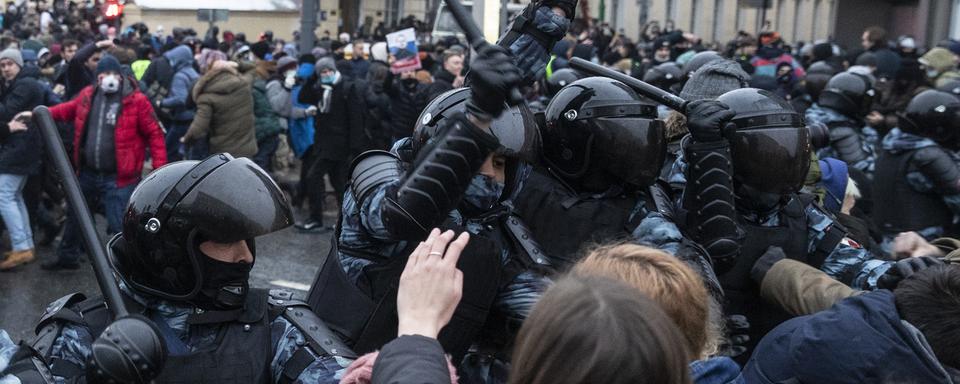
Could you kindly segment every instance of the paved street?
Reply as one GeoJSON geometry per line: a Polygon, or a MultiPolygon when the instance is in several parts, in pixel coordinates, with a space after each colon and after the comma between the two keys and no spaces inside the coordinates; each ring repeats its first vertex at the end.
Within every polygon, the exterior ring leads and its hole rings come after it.
{"type": "MultiPolygon", "coordinates": [[[[54,257],[54,247],[39,247],[38,252],[38,261],[7,273],[0,273],[0,328],[7,330],[15,341],[33,336],[33,328],[48,303],[71,292],[83,292],[89,296],[98,294],[97,285],[89,263],[84,263],[80,270],[72,271],[46,272],[39,268],[39,261],[54,257]]],[[[303,298],[317,270],[328,253],[330,234],[304,234],[291,227],[279,232],[258,239],[256,263],[252,272],[251,286],[258,287],[285,288],[291,290],[298,298],[303,298]]],[[[326,221],[333,224],[334,218],[331,211],[326,221]]],[[[102,218],[98,217],[102,229],[104,225],[102,218]]]]}

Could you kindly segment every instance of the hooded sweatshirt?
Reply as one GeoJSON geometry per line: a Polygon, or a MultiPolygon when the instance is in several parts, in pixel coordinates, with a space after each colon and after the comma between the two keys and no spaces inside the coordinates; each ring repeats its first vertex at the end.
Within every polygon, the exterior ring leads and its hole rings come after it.
{"type": "Polygon", "coordinates": [[[830,309],[812,315],[795,318],[780,325],[763,338],[743,371],[744,380],[750,383],[798,382],[803,383],[956,383],[958,372],[941,365],[936,359],[929,345],[918,329],[900,318],[894,300],[894,294],[886,289],[842,300],[830,309]]]}
{"type": "Polygon", "coordinates": [[[193,119],[195,110],[188,106],[188,100],[192,89],[199,76],[199,75],[193,67],[193,57],[190,48],[184,45],[181,45],[165,53],[164,56],[169,62],[175,74],[174,75],[169,94],[162,101],[161,105],[162,107],[171,109],[171,115],[175,121],[187,122],[193,119]]]}

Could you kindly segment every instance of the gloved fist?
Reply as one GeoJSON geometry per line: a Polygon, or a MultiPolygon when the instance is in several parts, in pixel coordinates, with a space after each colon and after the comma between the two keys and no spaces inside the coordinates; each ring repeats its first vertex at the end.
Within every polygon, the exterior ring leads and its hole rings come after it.
{"type": "Polygon", "coordinates": [[[723,139],[723,131],[725,127],[736,114],[724,104],[714,100],[697,100],[688,103],[685,109],[685,114],[687,118],[687,123],[690,134],[696,142],[711,142],[718,141],[723,139]]]}
{"type": "Polygon", "coordinates": [[[749,320],[742,315],[735,314],[725,317],[725,329],[727,333],[719,348],[718,355],[734,358],[748,352],[747,344],[751,341],[749,336],[750,326],[749,320]]]}
{"type": "Polygon", "coordinates": [[[485,43],[477,49],[476,57],[472,63],[470,72],[471,88],[471,97],[467,100],[466,107],[468,112],[479,119],[486,120],[491,120],[499,116],[506,108],[505,102],[511,101],[512,93],[520,83],[522,74],[513,62],[507,51],[503,48],[492,44],[485,43]]]}
{"type": "Polygon", "coordinates": [[[926,256],[912,257],[900,260],[888,269],[886,273],[879,278],[877,285],[879,289],[888,289],[892,290],[896,288],[900,282],[918,272],[930,267],[945,264],[939,259],[926,256]]]}

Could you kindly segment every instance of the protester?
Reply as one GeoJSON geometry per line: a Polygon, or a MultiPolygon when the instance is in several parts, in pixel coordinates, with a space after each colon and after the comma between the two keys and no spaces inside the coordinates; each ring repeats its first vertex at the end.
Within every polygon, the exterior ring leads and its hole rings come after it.
{"type": "Polygon", "coordinates": [[[443,52],[440,61],[442,66],[433,76],[433,83],[429,86],[427,99],[432,100],[443,93],[453,89],[462,86],[463,82],[461,75],[461,71],[463,70],[464,56],[460,51],[448,50],[443,52]]]}
{"type": "Polygon", "coordinates": [[[621,283],[611,281],[569,277],[559,281],[544,294],[518,335],[511,365],[510,383],[580,383],[593,382],[616,383],[686,383],[690,381],[685,364],[688,352],[683,345],[683,336],[657,304],[621,283]]]}
{"type": "Polygon", "coordinates": [[[722,337],[720,319],[722,309],[710,298],[700,277],[681,261],[664,252],[642,246],[625,244],[604,246],[593,250],[571,270],[576,275],[610,278],[627,284],[659,304],[685,337],[693,383],[743,383],[742,379],[738,378],[740,368],[727,357],[712,357],[718,353],[722,337]]]}
{"type": "Polygon", "coordinates": [[[197,107],[195,118],[181,140],[187,147],[188,159],[202,159],[209,153],[225,152],[237,157],[253,158],[258,149],[255,134],[255,121],[251,86],[238,72],[236,62],[218,60],[212,62],[193,88],[192,95],[197,107]]]}
{"type": "Polygon", "coordinates": [[[338,69],[339,65],[332,58],[328,57],[317,61],[314,69],[315,73],[306,81],[298,97],[298,102],[316,106],[314,148],[306,176],[307,190],[310,206],[310,215],[298,228],[305,231],[329,231],[331,227],[325,226],[323,217],[326,186],[324,176],[328,176],[336,195],[338,203],[342,206],[342,201],[347,182],[350,162],[353,157],[368,149],[369,139],[364,129],[367,110],[364,98],[359,88],[360,84],[341,75],[338,69]]]}
{"type": "Polygon", "coordinates": [[[157,109],[165,109],[169,111],[170,120],[167,129],[165,142],[168,161],[177,161],[182,159],[180,138],[184,135],[189,128],[196,112],[194,107],[187,104],[191,96],[190,94],[200,75],[194,69],[194,61],[190,49],[186,46],[181,45],[165,53],[164,56],[169,63],[174,75],[166,98],[156,100],[157,109]]]}
{"type": "Polygon", "coordinates": [[[0,73],[4,79],[0,91],[0,121],[10,121],[5,129],[0,156],[0,215],[9,235],[12,249],[4,255],[4,259],[0,264],[0,271],[7,270],[32,261],[35,257],[33,236],[30,219],[24,197],[23,192],[28,176],[39,173],[42,156],[39,133],[36,129],[27,129],[22,122],[15,121],[14,117],[17,113],[30,110],[43,103],[43,89],[36,79],[36,67],[23,68],[24,64],[19,51],[15,49],[6,49],[0,53],[0,73]]]}
{"type": "MultiPolygon", "coordinates": [[[[121,231],[121,221],[124,208],[133,190],[141,178],[145,155],[149,152],[154,169],[166,164],[166,151],[163,141],[163,133],[155,117],[149,101],[137,88],[135,80],[122,76],[119,61],[106,54],[98,63],[96,68],[97,84],[84,87],[77,96],[68,102],[49,108],[53,119],[59,121],[72,122],[74,131],[73,148],[73,165],[77,169],[81,188],[89,206],[94,208],[103,205],[107,224],[107,232],[111,235],[121,231]]],[[[77,220],[70,218],[67,223],[55,260],[49,260],[41,266],[46,270],[77,269],[81,248],[81,240],[77,220]]],[[[30,116],[30,112],[23,112],[21,116],[30,116]]]]}

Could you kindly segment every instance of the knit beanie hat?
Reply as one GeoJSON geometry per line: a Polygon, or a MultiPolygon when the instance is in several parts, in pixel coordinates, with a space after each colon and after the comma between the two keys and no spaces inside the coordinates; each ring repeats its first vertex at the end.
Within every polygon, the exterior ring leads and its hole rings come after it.
{"type": "Polygon", "coordinates": [[[0,52],[0,60],[7,59],[14,61],[16,64],[22,68],[24,66],[24,62],[20,50],[13,48],[9,48],[0,52]]]}
{"type": "Polygon", "coordinates": [[[387,44],[384,42],[377,42],[372,45],[370,51],[371,49],[371,55],[372,59],[378,61],[387,62],[389,58],[387,47],[387,44]]]}
{"type": "Polygon", "coordinates": [[[328,70],[337,71],[336,61],[331,57],[325,57],[320,59],[316,63],[315,68],[315,72],[318,74],[324,71],[324,70],[328,70]]]}
{"type": "Polygon", "coordinates": [[[300,64],[304,64],[308,63],[312,65],[314,65],[317,60],[317,59],[313,54],[307,53],[308,54],[304,54],[300,55],[298,63],[300,64]]]}
{"type": "Polygon", "coordinates": [[[285,56],[280,58],[277,62],[277,72],[281,74],[288,70],[295,68],[297,65],[298,61],[296,58],[289,56],[285,56]]]}
{"type": "Polygon", "coordinates": [[[736,61],[723,59],[711,62],[705,65],[692,74],[690,79],[684,86],[679,96],[689,101],[708,99],[714,99],[727,92],[746,86],[749,76],[736,61]]]}
{"type": "Polygon", "coordinates": [[[265,60],[270,50],[270,47],[268,43],[264,41],[260,41],[255,43],[250,46],[250,50],[254,53],[255,56],[261,60],[265,60]]]}
{"type": "Polygon", "coordinates": [[[107,54],[103,54],[97,66],[96,75],[99,75],[106,72],[113,71],[119,73],[121,72],[121,66],[119,62],[116,58],[111,55],[107,54]]]}
{"type": "Polygon", "coordinates": [[[919,63],[936,70],[939,72],[944,72],[957,66],[957,60],[955,55],[950,51],[945,48],[937,47],[932,49],[922,56],[919,63]]]}

